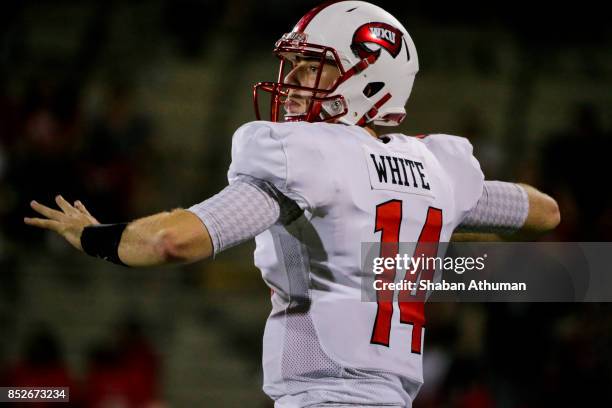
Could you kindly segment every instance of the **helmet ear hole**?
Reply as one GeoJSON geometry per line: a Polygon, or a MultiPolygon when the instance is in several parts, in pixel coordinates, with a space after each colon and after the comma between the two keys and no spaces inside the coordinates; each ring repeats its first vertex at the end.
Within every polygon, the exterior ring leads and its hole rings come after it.
{"type": "Polygon", "coordinates": [[[381,82],[371,82],[366,85],[362,92],[368,98],[373,96],[379,92],[385,85],[385,83],[381,82]]]}

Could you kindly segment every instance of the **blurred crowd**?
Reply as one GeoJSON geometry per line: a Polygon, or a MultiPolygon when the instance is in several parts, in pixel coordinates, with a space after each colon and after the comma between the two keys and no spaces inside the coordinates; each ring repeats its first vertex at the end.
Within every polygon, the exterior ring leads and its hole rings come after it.
{"type": "MultiPolygon", "coordinates": [[[[150,208],[151,189],[167,177],[163,163],[175,161],[155,141],[161,131],[154,116],[141,104],[131,80],[138,72],[108,75],[102,86],[101,99],[92,110],[84,96],[93,82],[92,76],[99,64],[114,64],[102,51],[110,40],[112,5],[106,8],[91,4],[90,18],[69,60],[56,55],[37,55],[21,36],[33,27],[26,17],[33,5],[27,2],[9,2],[0,29],[0,236],[0,332],[18,318],[24,298],[20,296],[20,273],[36,251],[53,251],[43,233],[22,226],[32,198],[49,204],[59,191],[68,198],[81,200],[104,221],[125,221],[141,215],[141,208],[150,208]]],[[[612,383],[612,309],[605,304],[430,304],[425,360],[426,383],[415,407],[469,407],[612,406],[605,387],[612,383]]],[[[612,130],[609,126],[610,106],[600,101],[577,99],[567,108],[571,114],[550,133],[529,135],[523,146],[529,153],[516,160],[505,144],[490,138],[491,129],[474,114],[455,106],[462,119],[457,131],[471,139],[485,172],[495,178],[529,182],[553,196],[561,206],[562,222],[557,230],[541,239],[557,241],[612,241],[612,192],[607,188],[605,167],[612,147],[612,130]]],[[[161,353],[137,319],[123,321],[109,337],[85,352],[86,367],[69,367],[54,326],[34,322],[20,343],[20,355],[9,355],[0,348],[0,386],[70,386],[74,406],[101,407],[151,407],[164,401],[161,353]]],[[[212,2],[185,1],[152,2],[150,8],[159,12],[159,35],[168,41],[172,58],[197,64],[207,63],[206,54],[213,47],[206,40],[214,28],[227,30],[237,37],[250,30],[258,30],[259,46],[268,51],[269,43],[312,3],[297,2],[281,13],[271,0],[269,14],[247,2],[245,8],[236,0],[220,6],[212,2]]],[[[238,346],[250,350],[260,348],[259,333],[243,334],[238,346]]],[[[227,156],[227,142],[210,145],[201,157],[227,156]]],[[[224,184],[224,170],[212,175],[208,187],[224,184]]],[[[423,22],[431,21],[432,8],[419,4],[423,22]]],[[[459,16],[455,25],[488,17],[459,16]]],[[[225,117],[228,132],[240,125],[225,117]]],[[[260,356],[251,352],[249,364],[258,364],[260,356]]],[[[48,268],[62,270],[61,258],[48,268]]],[[[394,12],[405,13],[406,6],[397,6],[394,12]]],[[[59,6],[69,8],[74,4],[67,1],[59,6]]],[[[178,133],[183,124],[173,123],[178,133]]],[[[531,32],[519,32],[518,39],[531,32]]],[[[215,74],[223,76],[223,66],[215,74]]],[[[248,90],[239,98],[249,98],[248,90]]]]}
{"type": "Polygon", "coordinates": [[[567,126],[547,136],[545,144],[541,147],[537,177],[537,185],[554,196],[559,203],[562,212],[563,222],[554,234],[554,239],[561,241],[612,241],[612,191],[601,184],[605,184],[606,164],[612,148],[612,130],[604,128],[601,121],[601,112],[592,104],[578,104],[574,108],[567,126]]]}
{"type": "Polygon", "coordinates": [[[131,109],[129,88],[120,84],[112,85],[104,102],[104,111],[97,116],[84,119],[77,90],[52,82],[47,78],[42,79],[34,78],[28,85],[22,100],[11,100],[5,94],[1,110],[3,130],[0,134],[5,158],[3,173],[3,192],[12,199],[5,203],[2,214],[5,233],[13,239],[39,237],[40,235],[22,227],[22,217],[28,210],[30,198],[49,203],[60,190],[68,197],[83,197],[83,202],[91,203],[93,213],[103,213],[108,219],[125,220],[133,214],[134,197],[139,183],[146,183],[147,175],[139,164],[151,159],[150,143],[151,123],[147,116],[135,114],[131,109]]]}
{"type": "MultiPolygon", "coordinates": [[[[0,373],[0,383],[4,386],[18,388],[36,386],[59,387],[68,388],[69,397],[71,406],[80,407],[152,407],[159,406],[159,360],[150,342],[144,334],[139,321],[127,320],[118,325],[109,338],[91,346],[87,353],[86,371],[81,377],[77,377],[67,364],[62,346],[53,329],[43,324],[34,326],[25,339],[21,358],[6,367],[0,373]]],[[[42,407],[53,406],[54,402],[37,402],[24,404],[31,407],[42,407]]]]}

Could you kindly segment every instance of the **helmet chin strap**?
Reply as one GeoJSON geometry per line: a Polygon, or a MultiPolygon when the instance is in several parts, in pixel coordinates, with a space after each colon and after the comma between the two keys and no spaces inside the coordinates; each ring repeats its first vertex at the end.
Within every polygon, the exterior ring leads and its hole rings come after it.
{"type": "Polygon", "coordinates": [[[361,60],[356,64],[345,72],[339,79],[337,85],[341,84],[350,78],[360,73],[365,70],[368,66],[376,62],[378,55],[373,54],[361,60]]]}
{"type": "MultiPolygon", "coordinates": [[[[377,61],[379,54],[371,54],[354,65],[340,76],[334,86],[336,88],[343,83],[352,77],[362,72],[377,61]]],[[[377,114],[379,108],[391,98],[391,94],[387,94],[380,100],[356,123],[359,126],[363,126],[377,114]]],[[[328,113],[332,111],[340,109],[340,107],[344,107],[347,112],[346,105],[343,99],[341,101],[337,98],[329,103],[325,102],[324,111],[328,113]]],[[[330,115],[337,116],[338,112],[330,115]]]]}
{"type": "Polygon", "coordinates": [[[385,104],[392,96],[389,92],[380,99],[375,103],[371,109],[362,116],[356,124],[359,126],[364,126],[375,118],[378,113],[379,108],[385,104]]]}
{"type": "Polygon", "coordinates": [[[335,117],[341,114],[344,110],[348,110],[342,98],[338,96],[334,98],[320,103],[321,107],[321,112],[329,117],[335,117]]]}
{"type": "Polygon", "coordinates": [[[316,100],[309,104],[308,112],[297,114],[285,114],[283,119],[287,122],[296,122],[300,121],[313,122],[335,122],[347,113],[348,113],[348,108],[342,95],[337,95],[325,100],[316,100]]]}

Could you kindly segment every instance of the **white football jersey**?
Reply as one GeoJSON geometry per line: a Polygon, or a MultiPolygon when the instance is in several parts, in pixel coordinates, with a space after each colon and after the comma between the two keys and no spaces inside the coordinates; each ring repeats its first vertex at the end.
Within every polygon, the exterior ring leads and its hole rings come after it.
{"type": "Polygon", "coordinates": [[[482,192],[484,178],[467,139],[448,135],[431,135],[421,138],[395,134],[386,135],[387,142],[373,137],[362,127],[322,123],[275,123],[259,121],[246,124],[237,130],[233,138],[232,161],[228,175],[230,183],[238,176],[243,174],[269,181],[301,207],[305,214],[288,225],[276,224],[256,237],[255,264],[272,290],[272,310],[265,328],[263,349],[264,391],[275,400],[277,407],[300,407],[328,401],[367,405],[380,404],[410,406],[423,380],[422,367],[423,321],[400,322],[406,318],[395,301],[390,310],[379,310],[378,303],[362,301],[361,284],[365,272],[361,264],[361,243],[386,241],[417,242],[422,233],[439,242],[448,242],[453,231],[476,204],[482,192]]]}

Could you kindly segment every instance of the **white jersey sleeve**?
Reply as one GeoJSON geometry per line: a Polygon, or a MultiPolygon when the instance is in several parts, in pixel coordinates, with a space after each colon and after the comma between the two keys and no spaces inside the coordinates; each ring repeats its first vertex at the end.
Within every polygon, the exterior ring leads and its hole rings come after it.
{"type": "Polygon", "coordinates": [[[280,128],[268,122],[259,121],[245,124],[235,132],[232,142],[232,160],[228,173],[228,180],[230,185],[242,175],[246,175],[270,182],[282,193],[297,203],[301,209],[312,211],[329,203],[330,197],[330,191],[326,187],[330,183],[326,180],[319,180],[324,173],[319,166],[326,165],[323,161],[316,161],[322,155],[317,144],[309,143],[308,135],[294,132],[285,132],[280,128]]]}
{"type": "Polygon", "coordinates": [[[465,138],[457,136],[442,134],[434,134],[426,136],[422,139],[426,146],[434,155],[440,163],[450,180],[455,202],[455,219],[459,224],[476,205],[482,194],[484,182],[484,176],[478,161],[473,154],[473,148],[470,142],[465,138]]]}

